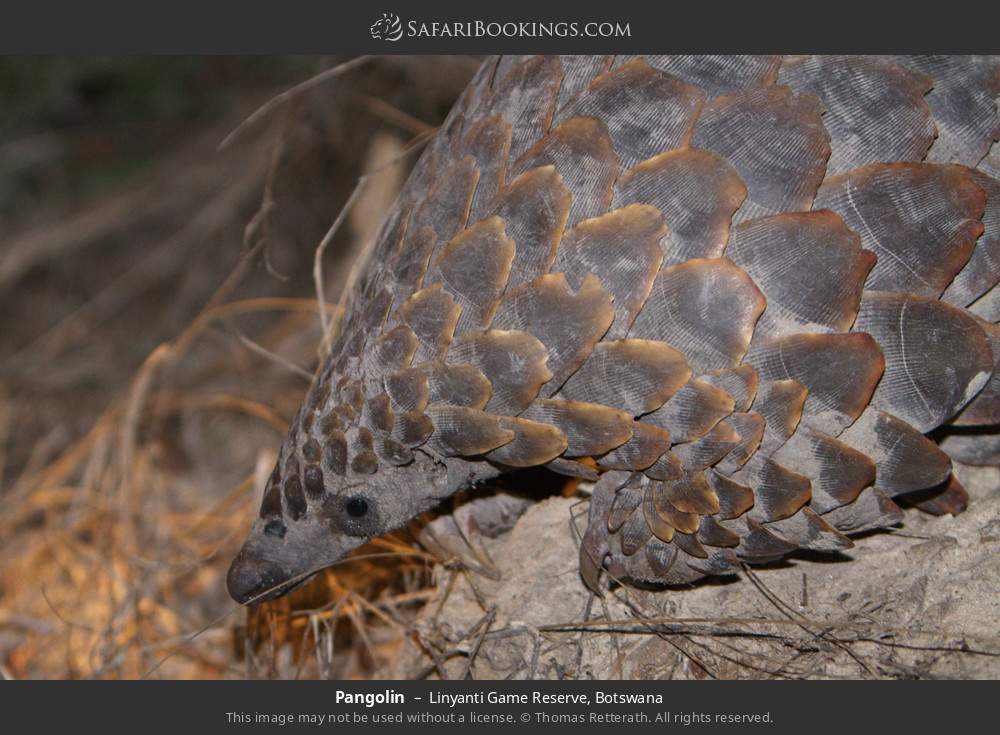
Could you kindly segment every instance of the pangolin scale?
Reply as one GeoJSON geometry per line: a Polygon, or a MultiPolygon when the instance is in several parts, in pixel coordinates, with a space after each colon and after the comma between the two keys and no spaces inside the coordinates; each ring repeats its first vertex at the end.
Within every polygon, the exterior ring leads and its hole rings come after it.
{"type": "Polygon", "coordinates": [[[384,224],[350,299],[337,339],[287,435],[251,533],[228,574],[229,592],[241,602],[275,596],[367,540],[395,528],[460,490],[518,468],[538,466],[595,481],[579,558],[583,581],[597,591],[603,571],[615,578],[673,585],[779,558],[797,549],[832,551],[850,547],[849,535],[900,521],[899,495],[932,512],[959,512],[967,499],[950,462],[1000,465],[1000,185],[999,62],[996,57],[517,56],[486,59],[415,168],[384,224]]]}

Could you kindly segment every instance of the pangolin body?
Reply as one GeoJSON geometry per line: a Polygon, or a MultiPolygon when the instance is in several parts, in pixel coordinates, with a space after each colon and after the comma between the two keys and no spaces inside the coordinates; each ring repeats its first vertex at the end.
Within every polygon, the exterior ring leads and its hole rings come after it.
{"type": "Polygon", "coordinates": [[[838,550],[852,544],[846,535],[899,521],[895,497],[937,488],[922,504],[931,511],[960,511],[965,499],[946,452],[969,464],[1000,464],[1000,286],[1000,149],[996,99],[1000,92],[1000,62],[990,57],[540,56],[487,59],[420,160],[383,225],[327,361],[291,426],[250,536],[228,575],[230,592],[241,602],[272,594],[371,538],[401,525],[454,492],[512,469],[537,465],[596,480],[580,554],[582,578],[596,590],[602,569],[619,578],[674,584],[776,559],[797,549],[838,550]]]}

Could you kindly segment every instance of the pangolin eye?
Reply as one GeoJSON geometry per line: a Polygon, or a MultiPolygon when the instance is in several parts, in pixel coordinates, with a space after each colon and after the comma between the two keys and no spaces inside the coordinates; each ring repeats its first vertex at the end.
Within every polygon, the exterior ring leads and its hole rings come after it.
{"type": "Polygon", "coordinates": [[[267,523],[264,528],[264,533],[266,534],[280,539],[284,537],[287,530],[285,525],[281,520],[275,519],[267,523]]]}
{"type": "Polygon", "coordinates": [[[369,507],[367,500],[364,497],[356,496],[348,499],[345,504],[345,510],[352,518],[360,518],[364,516],[368,513],[369,507]]]}
{"type": "Polygon", "coordinates": [[[360,493],[347,495],[333,495],[328,497],[323,505],[322,515],[328,519],[334,533],[343,533],[350,536],[359,537],[370,537],[382,532],[378,502],[369,495],[360,493]]]}

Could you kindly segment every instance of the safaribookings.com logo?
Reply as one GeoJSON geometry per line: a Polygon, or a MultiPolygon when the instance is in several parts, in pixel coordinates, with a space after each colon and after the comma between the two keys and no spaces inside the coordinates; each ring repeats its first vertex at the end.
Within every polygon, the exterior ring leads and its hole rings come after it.
{"type": "Polygon", "coordinates": [[[632,37],[629,22],[614,21],[594,22],[559,21],[547,22],[497,22],[473,21],[425,22],[410,20],[404,25],[397,14],[385,13],[369,27],[372,39],[394,42],[404,37],[411,38],[517,38],[632,37]]]}
{"type": "Polygon", "coordinates": [[[373,24],[370,28],[371,37],[376,40],[382,40],[394,42],[400,39],[403,35],[403,28],[399,16],[391,13],[383,13],[381,18],[373,24]]]}

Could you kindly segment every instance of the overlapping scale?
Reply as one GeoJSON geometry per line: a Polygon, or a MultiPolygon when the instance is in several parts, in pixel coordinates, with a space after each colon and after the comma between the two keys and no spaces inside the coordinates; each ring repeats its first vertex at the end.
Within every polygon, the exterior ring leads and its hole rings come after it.
{"type": "Polygon", "coordinates": [[[521,57],[487,61],[421,160],[379,232],[374,259],[359,281],[331,355],[297,420],[264,498],[261,514],[302,520],[332,487],[410,464],[418,454],[504,469],[537,466],[595,482],[579,561],[585,583],[599,591],[601,574],[672,585],[733,571],[743,562],[769,562],[800,548],[831,552],[850,547],[849,534],[897,523],[902,516],[892,497],[906,494],[929,512],[960,512],[968,496],[951,474],[951,460],[998,465],[1000,322],[1000,186],[989,150],[996,136],[997,61],[983,57],[779,57],[751,56],[521,57]],[[941,447],[923,434],[939,427],[941,447]]]}

